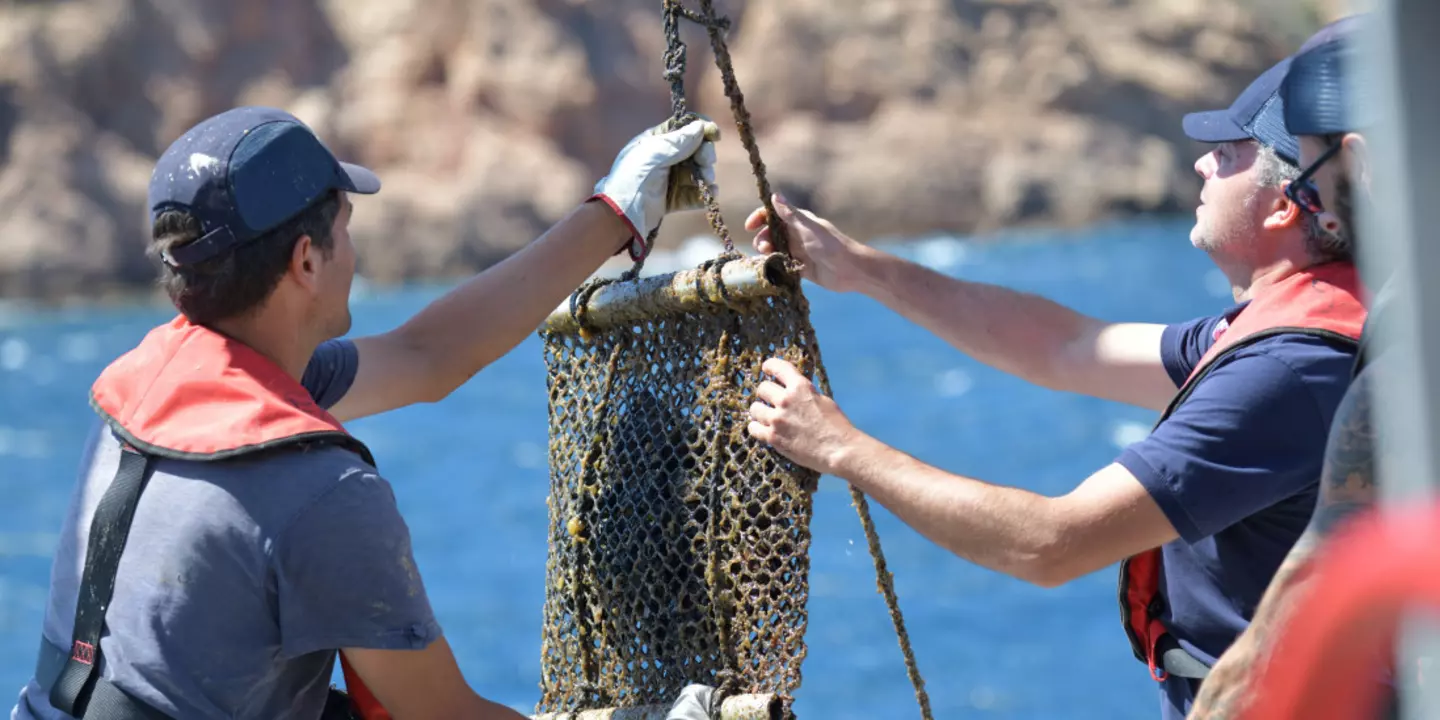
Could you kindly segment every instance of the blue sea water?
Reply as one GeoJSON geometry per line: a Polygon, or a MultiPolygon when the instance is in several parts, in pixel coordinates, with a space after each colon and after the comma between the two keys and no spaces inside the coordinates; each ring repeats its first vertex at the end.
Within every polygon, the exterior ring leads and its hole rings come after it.
{"type": "MultiPolygon", "coordinates": [[[[483,694],[528,713],[538,697],[540,627],[546,553],[546,397],[539,341],[533,336],[441,403],[413,407],[357,422],[350,429],[371,446],[412,528],[417,559],[434,605],[468,680],[483,694]]],[[[936,717],[1152,719],[1159,709],[1156,687],[1130,653],[1118,621],[1114,567],[1054,589],[1037,588],[967,563],[939,549],[872,503],[872,509],[936,717]]],[[[814,321],[837,400],[858,427],[944,470],[1049,494],[1063,494],[1148,431],[1155,412],[1042,389],[983,366],[864,296],[834,294],[809,284],[814,321]]],[[[111,306],[42,311],[0,306],[0,641],[0,715],[30,675],[56,535],[75,480],[77,454],[91,419],[85,392],[98,371],[170,315],[166,308],[111,306]]],[[[1016,234],[996,244],[937,237],[888,247],[892,251],[953,275],[1039,293],[1101,318],[1168,323],[1217,312],[1230,304],[1229,289],[1205,256],[1187,243],[1188,219],[1134,221],[1079,231],[1016,234]]],[[[843,483],[825,477],[815,500],[807,658],[795,708],[800,718],[915,718],[919,715],[856,514],[843,483]]],[[[424,286],[360,293],[353,303],[356,335],[392,328],[447,288],[424,286]]]]}

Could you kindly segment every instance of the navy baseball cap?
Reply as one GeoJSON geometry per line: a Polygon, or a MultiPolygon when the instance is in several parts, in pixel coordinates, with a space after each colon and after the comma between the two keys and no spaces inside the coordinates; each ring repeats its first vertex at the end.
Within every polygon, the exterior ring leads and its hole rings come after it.
{"type": "Polygon", "coordinates": [[[1288,129],[1296,135],[1331,135],[1357,130],[1367,124],[1370,102],[1364,95],[1366,88],[1350,76],[1357,64],[1359,50],[1357,33],[1361,30],[1364,14],[1344,18],[1328,25],[1309,40],[1296,55],[1282,86],[1281,93],[1285,103],[1285,121],[1288,129]]]}
{"type": "Polygon", "coordinates": [[[357,165],[339,162],[304,123],[283,110],[263,107],[240,107],[218,114],[199,123],[170,145],[157,162],[149,184],[148,199],[152,222],[165,210],[183,210],[193,215],[201,224],[201,238],[173,249],[163,259],[172,266],[192,265],[210,259],[252,240],[298,214],[334,189],[370,195],[380,190],[380,182],[373,172],[357,165]]]}
{"type": "Polygon", "coordinates": [[[1289,163],[1298,165],[1299,149],[1298,139],[1286,130],[1283,112],[1283,102],[1278,91],[1291,63],[1292,58],[1286,58],[1263,73],[1244,90],[1228,109],[1189,113],[1183,119],[1182,125],[1186,135],[1195,140],[1207,143],[1220,143],[1254,140],[1271,148],[1289,163]]]}

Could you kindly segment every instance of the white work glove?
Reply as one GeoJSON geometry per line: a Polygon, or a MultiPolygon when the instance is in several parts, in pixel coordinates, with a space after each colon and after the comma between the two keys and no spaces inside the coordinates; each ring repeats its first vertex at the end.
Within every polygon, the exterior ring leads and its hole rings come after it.
{"type": "Polygon", "coordinates": [[[719,127],[714,123],[701,117],[676,130],[664,133],[664,124],[651,128],[634,137],[618,154],[608,174],[595,185],[593,199],[603,200],[628,223],[634,236],[628,246],[632,258],[638,260],[647,253],[644,243],[666,213],[702,207],[700,192],[688,168],[675,173],[672,183],[671,170],[678,164],[693,157],[708,185],[715,187],[714,167],[716,158],[713,142],[719,137],[719,127]]]}
{"type": "Polygon", "coordinates": [[[683,689],[679,698],[671,707],[664,720],[712,720],[708,711],[715,688],[697,684],[690,684],[683,689]]]}

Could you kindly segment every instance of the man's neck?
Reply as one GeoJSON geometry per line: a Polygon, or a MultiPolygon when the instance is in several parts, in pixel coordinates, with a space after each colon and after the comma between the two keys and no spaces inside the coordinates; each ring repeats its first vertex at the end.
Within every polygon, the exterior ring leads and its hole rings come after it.
{"type": "Polygon", "coordinates": [[[1301,253],[1297,256],[1283,256],[1270,262],[1252,267],[1240,272],[1226,272],[1232,284],[1232,292],[1237,303],[1253,299],[1258,293],[1315,264],[1307,253],[1301,253]]]}
{"type": "Polygon", "coordinates": [[[272,317],[272,313],[262,311],[254,315],[217,323],[215,329],[255,350],[280,366],[284,371],[299,382],[318,344],[308,339],[304,329],[272,317]]]}

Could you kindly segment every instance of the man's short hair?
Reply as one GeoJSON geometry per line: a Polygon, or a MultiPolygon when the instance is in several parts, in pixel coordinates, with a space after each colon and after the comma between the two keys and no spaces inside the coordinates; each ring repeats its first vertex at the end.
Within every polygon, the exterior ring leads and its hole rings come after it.
{"type": "MultiPolygon", "coordinates": [[[[339,192],[330,191],[317,202],[283,223],[244,244],[194,264],[175,266],[162,262],[160,282],[179,311],[194,324],[207,325],[243,316],[260,308],[277,286],[289,267],[296,242],[307,235],[326,259],[332,256],[334,247],[333,226],[340,209],[339,192]]],[[[151,255],[161,259],[202,236],[201,224],[195,216],[185,210],[171,209],[160,213],[152,225],[151,255]]]]}
{"type": "MultiPolygon", "coordinates": [[[[1347,231],[1337,234],[1324,231],[1317,218],[1305,212],[1302,221],[1307,251],[1314,262],[1352,261],[1354,250],[1352,237],[1347,231]]],[[[1300,174],[1300,168],[1286,159],[1269,146],[1259,144],[1256,162],[1256,185],[1263,188],[1280,188],[1285,182],[1293,182],[1300,174]]],[[[1348,183],[1343,187],[1348,191],[1348,183]]]]}

